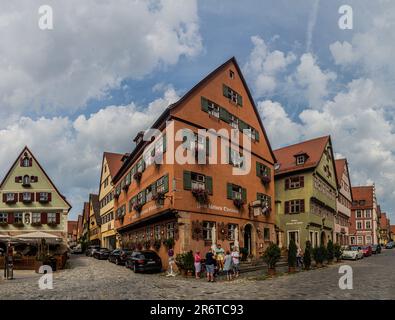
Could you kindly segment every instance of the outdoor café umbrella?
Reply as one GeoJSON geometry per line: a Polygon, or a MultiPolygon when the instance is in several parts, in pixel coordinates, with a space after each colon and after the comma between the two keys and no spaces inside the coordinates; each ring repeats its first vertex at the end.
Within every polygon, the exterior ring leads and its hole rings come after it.
{"type": "Polygon", "coordinates": [[[11,238],[17,239],[24,240],[28,242],[30,240],[34,241],[38,241],[44,239],[46,240],[46,242],[58,243],[62,241],[62,239],[55,235],[49,233],[38,231],[37,232],[33,232],[24,234],[16,235],[18,236],[14,236],[11,238]]]}

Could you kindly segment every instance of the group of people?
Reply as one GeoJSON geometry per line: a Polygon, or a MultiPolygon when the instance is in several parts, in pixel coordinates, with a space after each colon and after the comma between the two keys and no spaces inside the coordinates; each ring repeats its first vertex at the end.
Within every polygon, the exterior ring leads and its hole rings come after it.
{"type": "MultiPolygon", "coordinates": [[[[211,249],[206,253],[205,258],[204,264],[208,282],[214,282],[215,276],[221,273],[226,273],[227,279],[229,281],[239,276],[240,254],[237,247],[234,247],[232,251],[229,250],[225,251],[220,244],[216,247],[211,249]]],[[[200,274],[202,270],[202,258],[198,250],[194,255],[195,276],[198,280],[200,278],[200,274]]]]}

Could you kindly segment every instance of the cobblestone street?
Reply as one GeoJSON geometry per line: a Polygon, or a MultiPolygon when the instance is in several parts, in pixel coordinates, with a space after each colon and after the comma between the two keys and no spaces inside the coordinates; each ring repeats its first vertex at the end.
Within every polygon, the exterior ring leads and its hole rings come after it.
{"type": "Polygon", "coordinates": [[[31,271],[15,271],[15,280],[8,281],[0,280],[0,289],[1,299],[172,299],[395,299],[395,250],[384,250],[382,254],[357,261],[343,262],[353,267],[354,281],[354,290],[339,290],[338,281],[341,275],[337,273],[341,264],[334,264],[326,268],[289,275],[285,274],[273,279],[259,280],[254,279],[263,272],[242,275],[240,278],[230,283],[222,280],[215,283],[208,283],[204,280],[187,279],[180,276],[173,278],[166,277],[162,274],[135,274],[123,267],[112,264],[107,261],[100,261],[82,256],[73,256],[69,263],[69,268],[54,274],[54,290],[39,290],[38,285],[39,276],[31,271]]]}

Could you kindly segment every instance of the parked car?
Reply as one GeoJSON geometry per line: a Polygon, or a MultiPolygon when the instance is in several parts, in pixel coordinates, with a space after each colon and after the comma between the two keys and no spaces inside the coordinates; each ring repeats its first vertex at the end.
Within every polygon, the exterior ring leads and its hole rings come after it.
{"type": "Polygon", "coordinates": [[[377,254],[381,253],[381,245],[379,244],[375,244],[377,245],[372,245],[372,252],[373,254],[377,254]]]}
{"type": "Polygon", "coordinates": [[[114,249],[110,254],[108,260],[111,262],[116,264],[117,265],[125,265],[125,264],[127,257],[133,253],[133,250],[129,249],[114,249]]]}
{"type": "Polygon", "coordinates": [[[98,245],[91,245],[93,246],[89,246],[86,251],[85,253],[87,255],[85,256],[92,257],[94,252],[100,249],[100,246],[98,245]]]}
{"type": "Polygon", "coordinates": [[[162,263],[160,258],[155,251],[148,250],[144,250],[142,251],[135,251],[127,257],[125,265],[126,267],[131,269],[135,272],[144,272],[148,271],[161,272],[162,270],[162,263]]]}
{"type": "Polygon", "coordinates": [[[364,255],[364,257],[367,257],[372,255],[372,247],[369,245],[365,246],[362,246],[362,251],[364,255]]]}
{"type": "Polygon", "coordinates": [[[342,252],[342,259],[347,260],[347,259],[354,260],[362,259],[363,257],[363,253],[361,247],[357,246],[347,246],[342,252]]]}
{"type": "Polygon", "coordinates": [[[109,249],[105,248],[101,248],[98,250],[94,251],[93,256],[95,258],[101,260],[107,260],[111,252],[109,249]]]}
{"type": "Polygon", "coordinates": [[[394,242],[391,241],[387,243],[385,247],[387,249],[393,249],[395,245],[394,242]]]}
{"type": "Polygon", "coordinates": [[[73,247],[71,251],[72,254],[80,254],[82,253],[82,249],[81,245],[76,245],[78,246],[73,247]]]}

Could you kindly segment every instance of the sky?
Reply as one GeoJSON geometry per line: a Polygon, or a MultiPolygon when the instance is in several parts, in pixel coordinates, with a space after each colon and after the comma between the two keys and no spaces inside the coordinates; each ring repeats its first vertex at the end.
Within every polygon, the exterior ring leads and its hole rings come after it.
{"type": "Polygon", "coordinates": [[[28,145],[54,182],[72,205],[70,219],[76,219],[90,193],[98,193],[102,151],[125,153],[134,149],[133,139],[138,131],[148,128],[167,106],[177,100],[207,74],[232,56],[236,57],[254,97],[273,149],[306,139],[331,134],[336,157],[346,157],[349,163],[352,185],[375,184],[378,201],[395,224],[395,89],[395,0],[350,0],[346,1],[330,0],[200,0],[101,1],[91,0],[45,1],[53,10],[53,30],[42,30],[38,27],[40,0],[15,0],[0,4],[0,175],[4,176],[24,146],[28,145]],[[339,27],[339,8],[345,3],[353,9],[353,28],[344,30],[339,27]]]}

